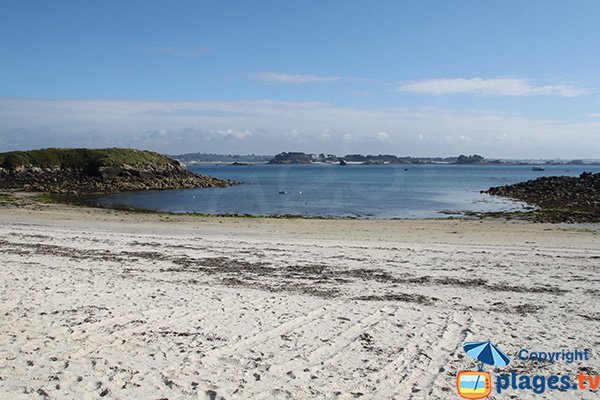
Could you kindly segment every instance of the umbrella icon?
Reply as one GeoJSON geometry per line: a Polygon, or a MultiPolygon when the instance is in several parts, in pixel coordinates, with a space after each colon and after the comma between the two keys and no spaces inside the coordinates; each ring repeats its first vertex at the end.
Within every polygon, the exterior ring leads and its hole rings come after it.
{"type": "Polygon", "coordinates": [[[496,346],[488,341],[483,342],[466,342],[463,346],[465,352],[471,357],[479,361],[479,370],[483,371],[483,363],[495,366],[507,366],[510,362],[510,358],[496,346]]]}
{"type": "MultiPolygon", "coordinates": [[[[479,361],[479,371],[483,371],[483,363],[495,366],[507,366],[510,362],[510,358],[496,346],[488,341],[483,342],[466,342],[463,346],[465,352],[471,357],[479,361]]],[[[477,377],[474,388],[478,388],[478,386],[481,375],[480,373],[477,377]]]]}

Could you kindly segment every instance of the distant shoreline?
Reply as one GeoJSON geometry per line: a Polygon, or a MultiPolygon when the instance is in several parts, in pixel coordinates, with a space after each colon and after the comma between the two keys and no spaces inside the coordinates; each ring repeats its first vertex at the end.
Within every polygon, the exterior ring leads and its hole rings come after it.
{"type": "MultiPolygon", "coordinates": [[[[577,164],[573,164],[558,162],[498,162],[500,163],[490,162],[466,164],[447,162],[425,162],[399,163],[373,163],[355,162],[349,161],[347,165],[382,166],[391,166],[444,165],[467,166],[528,166],[532,167],[539,166],[560,166],[567,167],[571,166],[575,167],[600,166],[600,162],[577,164]]],[[[306,163],[297,163],[293,162],[287,163],[271,163],[262,161],[250,162],[239,163],[239,165],[246,164],[249,166],[256,165],[324,165],[339,166],[339,162],[330,162],[314,161],[306,163]]],[[[187,165],[207,165],[234,166],[235,162],[227,161],[180,161],[187,165]]]]}
{"type": "Polygon", "coordinates": [[[357,154],[349,154],[338,156],[334,154],[295,152],[282,152],[273,156],[263,155],[231,155],[199,153],[191,153],[169,156],[189,165],[198,164],[261,164],[265,163],[272,164],[360,164],[369,165],[406,164],[449,164],[472,165],[572,165],[576,166],[595,165],[600,165],[600,159],[562,159],[558,158],[548,159],[518,159],[486,158],[477,154],[467,156],[462,154],[458,156],[444,157],[399,156],[388,154],[369,155],[357,154]]]}

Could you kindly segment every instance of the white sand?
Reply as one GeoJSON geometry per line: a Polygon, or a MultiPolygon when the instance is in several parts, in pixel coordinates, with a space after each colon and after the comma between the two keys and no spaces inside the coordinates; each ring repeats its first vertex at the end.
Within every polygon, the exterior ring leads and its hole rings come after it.
{"type": "MultiPolygon", "coordinates": [[[[346,221],[201,218],[134,214],[51,205],[41,209],[0,207],[0,399],[56,398],[61,399],[205,399],[393,399],[455,399],[455,373],[476,365],[462,350],[463,341],[491,340],[512,356],[521,348],[544,350],[599,348],[600,238],[597,226],[581,232],[559,226],[486,221],[346,221]]],[[[499,372],[577,374],[581,366],[598,375],[600,368],[600,353],[588,362],[538,365],[516,360],[499,372]]],[[[554,392],[538,397],[527,391],[509,391],[489,398],[597,398],[598,393],[586,392],[568,393],[554,392]]]]}

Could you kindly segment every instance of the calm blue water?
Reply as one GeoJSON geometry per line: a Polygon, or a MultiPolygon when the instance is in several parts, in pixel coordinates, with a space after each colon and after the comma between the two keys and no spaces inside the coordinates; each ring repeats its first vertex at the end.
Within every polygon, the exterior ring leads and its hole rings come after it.
{"type": "Polygon", "coordinates": [[[443,217],[442,210],[492,211],[522,209],[523,204],[478,193],[490,187],[509,184],[549,175],[578,175],[584,171],[600,172],[600,166],[548,166],[544,172],[532,171],[530,166],[407,165],[360,166],[352,165],[342,167],[335,165],[276,165],[234,166],[195,165],[188,168],[193,172],[241,181],[242,185],[227,188],[193,189],[149,192],[124,193],[102,197],[94,201],[108,205],[122,205],[141,208],[182,213],[191,212],[211,214],[246,214],[262,216],[284,214],[311,216],[351,216],[363,218],[418,218],[443,217]]]}

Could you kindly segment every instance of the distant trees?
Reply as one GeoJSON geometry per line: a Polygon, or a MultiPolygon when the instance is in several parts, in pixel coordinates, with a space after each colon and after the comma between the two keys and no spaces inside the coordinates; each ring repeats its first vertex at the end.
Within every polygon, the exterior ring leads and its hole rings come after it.
{"type": "Polygon", "coordinates": [[[260,155],[252,154],[246,155],[226,154],[194,153],[186,153],[188,154],[173,155],[172,157],[183,162],[265,162],[269,161],[272,157],[271,155],[260,155]]]}
{"type": "Polygon", "coordinates": [[[484,163],[485,159],[481,156],[476,154],[468,156],[462,155],[457,157],[437,158],[422,158],[402,157],[386,154],[372,155],[352,154],[348,154],[342,157],[338,157],[333,154],[309,154],[301,152],[283,152],[274,156],[269,162],[271,164],[307,164],[313,162],[337,162],[341,160],[352,163],[373,164],[393,164],[416,163],[434,163],[438,162],[445,163],[468,164],[477,164],[484,163]]]}
{"type": "Polygon", "coordinates": [[[457,158],[457,164],[469,164],[480,163],[484,161],[485,160],[482,156],[475,154],[470,156],[466,156],[461,154],[457,158]]]}
{"type": "Polygon", "coordinates": [[[575,159],[566,163],[566,165],[583,165],[585,164],[583,160],[579,159],[575,159]]]}
{"type": "Polygon", "coordinates": [[[361,154],[349,154],[345,156],[344,155],[344,160],[352,162],[363,162],[367,160],[367,157],[361,154]]]}
{"type": "Polygon", "coordinates": [[[274,158],[269,161],[269,164],[305,164],[310,163],[313,159],[312,154],[308,154],[301,152],[283,152],[274,156],[274,158]]]}

